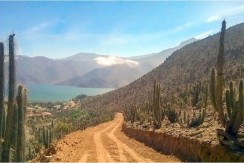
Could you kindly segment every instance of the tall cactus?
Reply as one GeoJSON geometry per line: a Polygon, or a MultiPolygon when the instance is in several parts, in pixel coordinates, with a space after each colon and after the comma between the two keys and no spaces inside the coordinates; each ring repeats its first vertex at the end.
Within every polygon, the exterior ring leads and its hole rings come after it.
{"type": "Polygon", "coordinates": [[[162,114],[162,112],[160,104],[160,85],[158,82],[157,84],[155,80],[154,82],[154,86],[153,97],[153,112],[154,118],[153,122],[154,124],[154,128],[157,129],[161,128],[162,114]]]}
{"type": "Polygon", "coordinates": [[[15,52],[14,35],[10,35],[9,38],[9,86],[8,105],[8,111],[6,125],[6,129],[4,139],[3,151],[2,156],[2,161],[5,162],[9,162],[10,160],[10,144],[12,124],[13,119],[13,114],[15,102],[15,89],[16,85],[15,72],[15,52]]]}
{"type": "Polygon", "coordinates": [[[223,76],[224,58],[224,40],[226,27],[226,23],[225,19],[222,23],[222,27],[221,31],[220,38],[219,52],[217,60],[217,76],[216,93],[216,103],[217,109],[221,123],[224,127],[226,123],[224,116],[223,105],[223,84],[224,80],[223,76]]]}
{"type": "Polygon", "coordinates": [[[49,137],[51,137],[50,130],[49,129],[45,129],[45,127],[43,127],[43,143],[46,149],[47,148],[48,148],[51,142],[51,138],[49,137]]]}
{"type": "Polygon", "coordinates": [[[200,103],[198,102],[201,102],[201,91],[202,87],[201,84],[201,80],[200,82],[194,85],[191,92],[192,97],[192,101],[190,102],[192,102],[192,106],[194,107],[198,107],[196,106],[200,103]]]}
{"type": "Polygon", "coordinates": [[[235,101],[234,87],[232,82],[230,82],[230,86],[229,90],[226,91],[226,98],[227,114],[225,117],[224,111],[223,92],[224,88],[223,79],[224,54],[224,37],[225,33],[226,23],[227,22],[223,21],[222,26],[220,38],[220,44],[218,57],[217,68],[217,81],[216,78],[215,80],[216,76],[214,68],[211,72],[211,98],[213,106],[218,113],[220,121],[223,127],[225,127],[225,132],[230,135],[236,137],[238,133],[240,127],[243,122],[243,108],[244,110],[243,103],[243,81],[241,80],[239,84],[239,99],[235,101]]]}
{"type": "Polygon", "coordinates": [[[43,126],[42,133],[42,138],[44,147],[47,148],[49,147],[53,140],[53,129],[54,125],[52,120],[50,127],[50,128],[43,126]]]}
{"type": "Polygon", "coordinates": [[[25,162],[25,158],[26,154],[25,149],[25,121],[26,109],[27,95],[25,87],[20,85],[18,88],[17,102],[18,106],[18,131],[17,148],[17,162],[25,162]]]}
{"type": "Polygon", "coordinates": [[[0,157],[1,159],[2,152],[2,148],[3,132],[3,126],[4,110],[4,82],[5,78],[4,77],[4,47],[3,43],[0,43],[0,157]]]}

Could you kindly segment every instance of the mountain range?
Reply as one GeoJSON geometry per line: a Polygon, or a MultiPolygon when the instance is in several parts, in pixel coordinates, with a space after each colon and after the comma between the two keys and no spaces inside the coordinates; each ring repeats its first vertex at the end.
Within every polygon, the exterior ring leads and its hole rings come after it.
{"type": "MultiPolygon", "coordinates": [[[[152,99],[153,93],[153,87],[154,81],[161,84],[161,90],[167,97],[176,96],[178,95],[187,88],[191,87],[195,84],[200,81],[203,83],[210,83],[210,75],[211,69],[215,67],[219,50],[219,45],[220,33],[217,33],[204,39],[196,41],[181,48],[172,53],[164,62],[154,69],[136,80],[125,86],[114,90],[105,94],[87,98],[87,99],[81,101],[81,107],[89,109],[101,109],[105,112],[110,110],[121,111],[131,105],[138,105],[136,106],[144,105],[150,99],[152,99]]],[[[225,35],[225,49],[224,54],[225,58],[224,73],[225,74],[224,78],[227,83],[232,80],[236,85],[240,79],[243,79],[244,69],[244,22],[227,29],[225,35]]]]}
{"type": "Polygon", "coordinates": [[[33,83],[45,83],[61,85],[66,85],[82,87],[97,88],[117,88],[126,85],[135,80],[159,65],[170,55],[175,51],[179,49],[192,42],[197,40],[193,38],[188,40],[181,43],[180,45],[173,48],[167,49],[160,52],[147,55],[137,56],[127,58],[110,56],[106,55],[101,55],[93,53],[79,53],[69,57],[60,59],[53,59],[41,56],[37,57],[18,56],[16,65],[17,75],[17,82],[26,84],[33,83]]]}

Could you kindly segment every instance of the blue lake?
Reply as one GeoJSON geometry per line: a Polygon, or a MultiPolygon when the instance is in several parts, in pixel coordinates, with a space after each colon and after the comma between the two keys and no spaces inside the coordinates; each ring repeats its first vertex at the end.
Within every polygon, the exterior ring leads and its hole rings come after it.
{"type": "Polygon", "coordinates": [[[52,102],[63,101],[67,101],[77,96],[77,95],[84,94],[90,96],[101,94],[114,90],[113,88],[83,88],[68,86],[62,86],[47,84],[28,84],[30,85],[26,85],[26,86],[28,90],[28,101],[33,102],[52,102]]]}

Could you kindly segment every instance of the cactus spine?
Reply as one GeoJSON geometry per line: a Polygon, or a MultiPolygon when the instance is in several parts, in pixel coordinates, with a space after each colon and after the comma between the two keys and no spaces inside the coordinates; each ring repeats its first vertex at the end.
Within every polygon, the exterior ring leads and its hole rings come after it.
{"type": "Polygon", "coordinates": [[[10,160],[10,146],[11,132],[12,126],[13,116],[15,101],[15,63],[15,59],[14,40],[14,35],[10,35],[9,38],[9,87],[8,106],[8,111],[6,125],[6,129],[4,139],[4,143],[2,157],[2,161],[5,162],[9,162],[10,160]]]}
{"type": "Polygon", "coordinates": [[[18,88],[17,105],[18,103],[18,131],[17,148],[17,162],[25,162],[25,158],[26,154],[25,149],[25,116],[26,110],[27,94],[26,90],[23,85],[22,87],[21,84],[18,88]]]}
{"type": "Polygon", "coordinates": [[[4,108],[4,79],[5,81],[4,74],[4,47],[3,43],[0,43],[0,80],[1,78],[0,83],[0,157],[1,159],[2,151],[2,143],[3,135],[3,131],[4,111],[5,111],[4,108]]]}

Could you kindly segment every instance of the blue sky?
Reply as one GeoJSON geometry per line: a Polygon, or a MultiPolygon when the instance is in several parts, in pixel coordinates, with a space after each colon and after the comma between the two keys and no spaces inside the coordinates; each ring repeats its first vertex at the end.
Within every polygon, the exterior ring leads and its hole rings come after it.
{"type": "Polygon", "coordinates": [[[17,40],[18,54],[30,56],[44,56],[52,58],[60,58],[72,55],[81,52],[89,52],[101,54],[126,57],[147,54],[161,51],[167,48],[176,46],[182,41],[194,37],[199,38],[203,38],[220,30],[221,21],[225,18],[227,21],[227,27],[244,22],[244,2],[240,1],[179,1],[156,1],[152,2],[146,1],[96,1],[75,1],[71,2],[65,1],[53,1],[35,2],[24,1],[20,2],[0,2],[0,9],[1,13],[0,22],[1,26],[0,35],[0,41],[7,42],[8,35],[14,32],[17,40]]]}

